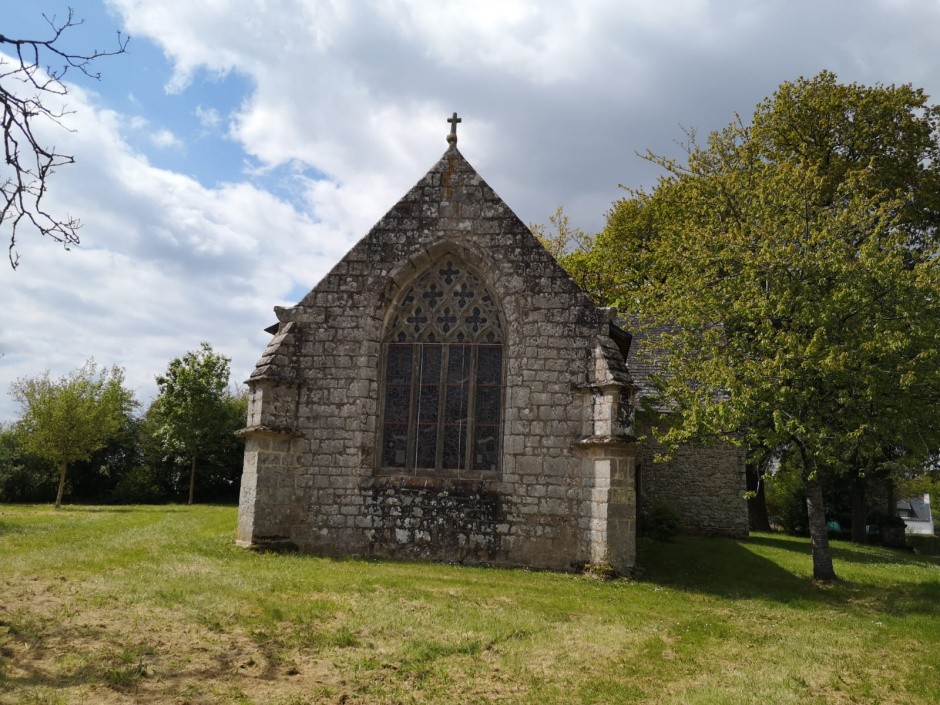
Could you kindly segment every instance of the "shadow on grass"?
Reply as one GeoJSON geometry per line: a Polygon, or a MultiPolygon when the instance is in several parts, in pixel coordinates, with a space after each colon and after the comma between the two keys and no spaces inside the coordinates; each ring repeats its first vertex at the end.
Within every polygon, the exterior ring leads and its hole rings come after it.
{"type": "MultiPolygon", "coordinates": [[[[207,503],[195,505],[173,504],[120,505],[76,504],[63,505],[60,511],[70,513],[180,513],[190,511],[196,511],[201,507],[232,507],[237,505],[222,503],[207,503]]],[[[50,510],[52,505],[49,505],[50,510]]]]}
{"type": "MultiPolygon", "coordinates": [[[[866,546],[868,550],[863,551],[849,543],[838,540],[834,541],[830,539],[830,549],[835,560],[851,563],[872,565],[890,563],[897,559],[906,560],[913,555],[911,551],[874,545],[866,546]]],[[[759,545],[801,554],[811,555],[810,547],[807,541],[798,541],[791,537],[785,536],[758,535],[747,538],[747,544],[759,545]]]]}
{"type": "MultiPolygon", "coordinates": [[[[830,585],[820,585],[810,580],[811,556],[808,542],[785,537],[758,536],[744,541],[725,539],[681,537],[671,544],[642,539],[638,540],[638,562],[641,580],[688,592],[706,594],[727,599],[762,599],[790,605],[796,608],[811,609],[820,605],[892,615],[917,614],[940,615],[940,580],[903,581],[886,572],[886,577],[864,582],[840,580],[830,585]],[[748,548],[748,544],[782,551],[777,561],[764,557],[748,548]],[[788,569],[787,563],[794,564],[794,570],[788,569]]],[[[834,547],[837,574],[840,561],[873,565],[881,563],[888,572],[894,563],[890,558],[897,556],[907,563],[935,569],[936,562],[906,553],[879,549],[875,553],[848,547],[834,547]]]]}

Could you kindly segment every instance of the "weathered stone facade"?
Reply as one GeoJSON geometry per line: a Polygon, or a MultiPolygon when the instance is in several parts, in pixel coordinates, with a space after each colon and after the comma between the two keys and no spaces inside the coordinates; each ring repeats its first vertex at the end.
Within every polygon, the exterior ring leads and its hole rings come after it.
{"type": "Polygon", "coordinates": [[[608,562],[622,572],[634,565],[636,504],[634,469],[637,455],[632,426],[636,390],[624,364],[630,338],[611,321],[612,312],[595,306],[460,154],[454,142],[435,166],[294,308],[276,310],[278,325],[249,382],[251,392],[237,539],[245,546],[290,546],[320,554],[400,557],[568,570],[589,563],[608,562]]]}
{"type": "Polygon", "coordinates": [[[676,509],[682,518],[684,531],[692,534],[741,538],[748,536],[748,520],[743,492],[745,481],[744,454],[742,449],[730,447],[685,447],[673,452],[668,462],[655,462],[654,457],[662,448],[650,443],[638,444],[637,465],[638,509],[641,513],[650,510],[655,503],[664,503],[676,509]]]}

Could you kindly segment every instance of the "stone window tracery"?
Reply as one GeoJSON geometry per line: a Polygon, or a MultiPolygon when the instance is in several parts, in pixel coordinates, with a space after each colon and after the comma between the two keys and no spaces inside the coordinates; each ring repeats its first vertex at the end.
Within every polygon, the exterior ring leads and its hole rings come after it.
{"type": "Polygon", "coordinates": [[[479,278],[454,257],[443,258],[418,277],[403,296],[385,337],[385,376],[381,457],[382,468],[459,475],[498,471],[503,393],[503,332],[496,301],[479,278]]]}

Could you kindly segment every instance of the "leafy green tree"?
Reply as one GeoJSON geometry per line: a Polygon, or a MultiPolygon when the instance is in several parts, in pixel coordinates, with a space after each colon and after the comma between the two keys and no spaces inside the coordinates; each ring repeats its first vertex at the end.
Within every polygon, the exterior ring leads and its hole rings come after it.
{"type": "Polygon", "coordinates": [[[88,460],[73,464],[70,479],[70,496],[74,499],[81,501],[105,503],[115,501],[113,494],[116,487],[122,478],[142,463],[141,442],[141,420],[128,414],[125,418],[120,430],[110,438],[106,445],[97,451],[88,460]]]}
{"type": "Polygon", "coordinates": [[[538,240],[580,286],[601,305],[609,305],[615,281],[611,279],[612,272],[609,267],[598,266],[595,249],[595,236],[590,234],[571,224],[563,207],[559,206],[555,213],[549,217],[549,224],[532,223],[529,227],[538,240]]]}
{"type": "Polygon", "coordinates": [[[841,85],[832,73],[825,73],[787,83],[757,106],[750,126],[738,119],[700,145],[691,133],[685,161],[646,155],[668,172],[651,192],[635,191],[614,207],[588,258],[605,283],[603,294],[638,316],[641,327],[654,331],[662,372],[656,379],[662,397],[676,413],[659,433],[668,444],[714,438],[764,449],[787,448],[798,458],[811,536],[814,578],[834,580],[820,481],[824,473],[844,474],[872,465],[889,447],[903,449],[908,467],[940,446],[940,262],[940,112],[921,90],[906,86],[841,85]]]}
{"type": "Polygon", "coordinates": [[[203,342],[198,351],[187,352],[183,357],[172,360],[164,374],[156,378],[160,393],[148,414],[152,419],[154,433],[165,455],[180,463],[189,463],[188,503],[193,504],[196,481],[197,464],[201,461],[209,467],[216,467],[227,448],[229,465],[233,454],[241,455],[241,442],[234,438],[234,431],[244,425],[246,408],[237,395],[229,391],[230,359],[215,352],[209,343],[203,342]]]}
{"type": "Polygon", "coordinates": [[[14,424],[0,424],[0,502],[39,502],[55,493],[54,469],[47,461],[27,453],[23,447],[23,432],[14,424]]]}
{"type": "Polygon", "coordinates": [[[17,425],[22,433],[22,447],[26,452],[53,463],[59,472],[58,487],[55,502],[56,509],[61,506],[68,465],[89,459],[93,453],[102,448],[121,430],[127,416],[136,404],[132,393],[123,388],[123,369],[99,367],[90,359],[81,368],[57,380],[50,379],[48,372],[38,377],[20,379],[13,383],[11,392],[16,401],[20,403],[22,415],[17,425]]]}

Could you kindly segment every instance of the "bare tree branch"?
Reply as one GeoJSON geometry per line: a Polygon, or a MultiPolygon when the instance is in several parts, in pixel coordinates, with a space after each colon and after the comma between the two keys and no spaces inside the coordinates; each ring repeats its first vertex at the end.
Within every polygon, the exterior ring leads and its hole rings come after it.
{"type": "Polygon", "coordinates": [[[63,80],[71,69],[94,79],[100,79],[100,73],[91,71],[91,64],[98,58],[125,53],[128,39],[118,32],[116,49],[105,51],[95,49],[86,53],[69,51],[61,47],[60,40],[67,31],[83,23],[69,7],[65,20],[44,16],[51,33],[46,39],[13,38],[0,34],[0,47],[12,54],[12,60],[0,55],[0,98],[4,164],[0,176],[0,228],[10,228],[8,256],[11,267],[15,269],[20,261],[16,249],[17,239],[23,230],[33,230],[62,244],[66,249],[79,243],[79,221],[71,216],[59,219],[48,212],[43,200],[47,189],[47,180],[57,167],[74,163],[74,157],[57,151],[56,147],[41,143],[35,131],[45,120],[65,128],[61,119],[70,113],[69,109],[49,106],[56,96],[66,96],[68,89],[63,80]]]}

